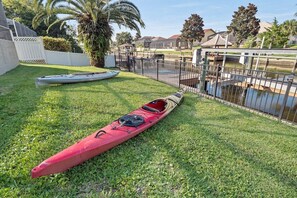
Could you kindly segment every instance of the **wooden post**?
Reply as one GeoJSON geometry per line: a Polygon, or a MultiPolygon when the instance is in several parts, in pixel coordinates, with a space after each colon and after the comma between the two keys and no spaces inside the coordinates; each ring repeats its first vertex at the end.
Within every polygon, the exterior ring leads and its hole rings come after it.
{"type": "Polygon", "coordinates": [[[249,74],[251,73],[253,68],[254,54],[251,55],[253,56],[249,56],[248,61],[248,69],[249,71],[248,70],[249,74]]]}
{"type": "MultiPolygon", "coordinates": [[[[269,64],[269,58],[268,57],[266,58],[266,63],[265,63],[264,71],[266,71],[269,64]]],[[[272,42],[269,44],[269,49],[271,49],[272,46],[272,42]]],[[[267,55],[268,56],[268,55],[267,55]]]]}
{"type": "MultiPolygon", "coordinates": [[[[260,56],[261,55],[259,52],[256,64],[255,69],[256,71],[258,68],[258,67],[260,56]]],[[[264,44],[265,38],[266,37],[263,37],[262,42],[260,48],[261,49],[262,49],[264,44]]]]}
{"type": "MultiPolygon", "coordinates": [[[[222,66],[222,72],[224,72],[225,65],[226,61],[226,54],[225,56],[226,52],[224,52],[224,54],[222,66]]],[[[229,33],[226,38],[225,44],[225,48],[229,48],[228,47],[229,33]]]]}

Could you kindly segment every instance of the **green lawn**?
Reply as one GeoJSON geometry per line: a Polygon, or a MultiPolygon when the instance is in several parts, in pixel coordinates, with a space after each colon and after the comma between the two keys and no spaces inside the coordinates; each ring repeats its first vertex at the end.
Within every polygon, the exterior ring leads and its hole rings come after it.
{"type": "Polygon", "coordinates": [[[229,107],[215,101],[199,97],[193,94],[187,93],[183,104],[172,112],[167,118],[133,139],[64,173],[35,179],[30,178],[31,169],[45,159],[98,129],[147,102],[158,97],[168,96],[177,89],[164,84],[132,73],[122,72],[113,79],[88,83],[75,84],[42,88],[36,88],[34,82],[36,77],[44,75],[67,73],[82,71],[96,71],[100,69],[89,67],[77,67],[32,65],[26,64],[0,77],[0,197],[297,197],[297,132],[296,128],[242,110],[229,107]]]}

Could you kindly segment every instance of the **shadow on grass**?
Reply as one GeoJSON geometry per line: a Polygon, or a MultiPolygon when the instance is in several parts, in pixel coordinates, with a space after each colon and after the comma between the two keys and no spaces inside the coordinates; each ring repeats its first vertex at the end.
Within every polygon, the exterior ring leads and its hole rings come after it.
{"type": "MultiPolygon", "coordinates": [[[[227,149],[233,153],[234,155],[244,159],[245,161],[249,162],[249,164],[257,170],[261,170],[261,171],[266,173],[271,177],[275,179],[279,182],[284,184],[286,186],[290,186],[292,189],[296,189],[297,183],[297,182],[296,178],[292,177],[292,175],[287,174],[286,171],[282,171],[276,167],[272,166],[268,161],[264,161],[264,159],[261,159],[256,156],[251,154],[244,150],[238,147],[235,143],[231,142],[229,142],[223,139],[216,133],[208,133],[208,136],[215,142],[222,145],[227,149]]],[[[254,133],[263,134],[263,131],[257,131],[254,133]]],[[[242,130],[245,132],[250,132],[247,130],[242,130]]],[[[268,132],[264,132],[265,135],[268,132]]],[[[283,135],[285,134],[280,134],[283,135]]]]}
{"type": "MultiPolygon", "coordinates": [[[[28,67],[21,65],[15,69],[7,73],[0,77],[0,87],[4,89],[9,89],[6,94],[0,96],[0,123],[1,129],[0,152],[5,149],[10,139],[16,135],[21,131],[23,126],[26,125],[28,118],[36,109],[36,107],[40,101],[40,99],[46,90],[36,89],[35,84],[35,78],[39,76],[47,68],[28,67]]],[[[66,72],[67,70],[60,69],[54,70],[51,67],[47,72],[51,74],[62,72],[66,72]]]]}

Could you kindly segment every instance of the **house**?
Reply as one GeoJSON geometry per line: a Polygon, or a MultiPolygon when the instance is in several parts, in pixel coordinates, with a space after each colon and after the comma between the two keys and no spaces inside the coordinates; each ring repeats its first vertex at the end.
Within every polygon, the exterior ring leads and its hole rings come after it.
{"type": "MultiPolygon", "coordinates": [[[[158,37],[146,36],[141,38],[135,42],[136,46],[141,46],[146,48],[165,49],[187,49],[188,47],[188,42],[181,39],[181,34],[175,34],[168,38],[158,37]]],[[[198,45],[202,43],[204,40],[204,42],[210,39],[210,36],[216,34],[214,30],[210,29],[205,29],[204,32],[205,36],[203,38],[201,42],[194,42],[194,45],[198,45]]]]}
{"type": "Polygon", "coordinates": [[[153,41],[151,40],[155,37],[149,36],[145,36],[136,41],[135,42],[136,47],[143,47],[148,48],[150,47],[150,43],[153,41]]]}
{"type": "Polygon", "coordinates": [[[187,48],[187,46],[188,46],[186,41],[182,41],[181,36],[180,34],[175,34],[177,35],[172,35],[172,36],[165,40],[164,39],[164,44],[165,48],[170,49],[180,49],[187,48]]]}
{"type": "Polygon", "coordinates": [[[290,36],[289,39],[288,44],[291,45],[296,45],[297,43],[297,35],[293,35],[295,36],[290,36]]]}
{"type": "Polygon", "coordinates": [[[199,41],[195,41],[193,44],[193,46],[197,46],[200,45],[200,44],[205,42],[209,40],[215,35],[216,35],[216,32],[212,29],[204,29],[204,36],[200,42],[199,41]]]}
{"type": "Polygon", "coordinates": [[[258,32],[258,34],[268,31],[266,30],[272,27],[272,24],[267,22],[260,22],[260,28],[258,32]]]}
{"type": "Polygon", "coordinates": [[[201,43],[203,43],[209,40],[211,39],[209,37],[217,33],[212,29],[204,29],[204,36],[200,42],[201,43]]]}
{"type": "Polygon", "coordinates": [[[152,39],[151,40],[150,48],[163,49],[165,48],[164,43],[164,42],[166,39],[167,38],[159,37],[155,37],[152,39]]]}
{"type": "MultiPolygon", "coordinates": [[[[223,38],[220,34],[216,34],[215,37],[214,37],[211,39],[201,44],[202,47],[211,47],[216,48],[225,47],[226,43],[226,39],[223,38]]],[[[232,46],[232,43],[231,42],[227,42],[228,47],[229,46],[232,46]]]]}

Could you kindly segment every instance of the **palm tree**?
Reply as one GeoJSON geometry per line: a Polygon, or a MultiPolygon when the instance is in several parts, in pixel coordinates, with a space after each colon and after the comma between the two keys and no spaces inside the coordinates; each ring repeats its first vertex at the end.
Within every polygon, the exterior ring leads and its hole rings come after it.
{"type": "MultiPolygon", "coordinates": [[[[77,21],[78,25],[78,38],[83,42],[85,51],[90,57],[90,64],[99,67],[104,67],[104,57],[110,46],[110,43],[113,31],[111,24],[117,24],[121,27],[124,26],[132,30],[140,32],[140,28],[145,26],[141,18],[140,12],[136,6],[131,2],[127,0],[110,1],[108,0],[47,0],[45,5],[35,17],[33,21],[34,26],[49,18],[52,15],[62,14],[64,18],[60,18],[50,25],[49,28],[58,23],[64,24],[66,21],[73,20],[77,21]]],[[[37,4],[42,5],[42,0],[39,0],[37,4]]]]}
{"type": "Polygon", "coordinates": [[[297,34],[297,21],[294,19],[290,19],[292,20],[287,20],[283,22],[282,26],[285,32],[286,32],[291,36],[293,36],[297,34]]]}

